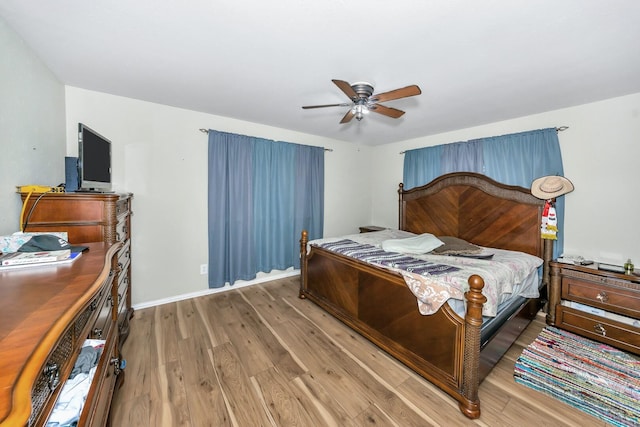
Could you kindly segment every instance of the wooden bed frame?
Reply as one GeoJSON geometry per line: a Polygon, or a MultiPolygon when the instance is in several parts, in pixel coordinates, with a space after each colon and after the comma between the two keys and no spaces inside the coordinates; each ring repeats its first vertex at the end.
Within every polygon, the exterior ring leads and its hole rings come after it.
{"type": "MultiPolygon", "coordinates": [[[[470,418],[480,417],[479,384],[526,327],[541,307],[540,299],[528,300],[490,337],[481,343],[482,306],[486,299],[482,292],[484,281],[476,274],[469,278],[470,290],[466,293],[467,307],[465,318],[461,318],[446,303],[435,314],[426,316],[419,313],[416,299],[399,274],[313,246],[307,254],[308,235],[304,230],[300,241],[301,261],[301,279],[300,298],[308,298],[456,399],[463,414],[470,418]]],[[[399,229],[417,233],[431,233],[437,236],[455,236],[482,246],[521,251],[544,258],[543,283],[548,283],[548,264],[552,251],[551,241],[540,239],[540,220],[544,202],[531,195],[528,189],[500,184],[482,175],[473,173],[452,173],[440,177],[424,186],[405,191],[401,183],[399,190],[399,229]]]]}

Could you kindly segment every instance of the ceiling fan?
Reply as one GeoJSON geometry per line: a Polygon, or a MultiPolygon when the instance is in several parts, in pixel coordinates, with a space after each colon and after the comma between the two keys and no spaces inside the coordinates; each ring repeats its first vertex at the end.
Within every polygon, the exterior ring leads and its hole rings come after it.
{"type": "Polygon", "coordinates": [[[364,114],[371,111],[393,118],[399,118],[406,112],[379,104],[379,102],[383,102],[417,95],[421,94],[420,88],[416,85],[412,85],[379,94],[374,94],[374,87],[369,83],[363,82],[359,82],[352,84],[342,80],[333,79],[332,82],[347,95],[351,102],[346,103],[306,106],[301,107],[307,109],[342,106],[347,106],[351,107],[339,123],[343,124],[349,122],[355,117],[358,121],[362,120],[364,114]]]}

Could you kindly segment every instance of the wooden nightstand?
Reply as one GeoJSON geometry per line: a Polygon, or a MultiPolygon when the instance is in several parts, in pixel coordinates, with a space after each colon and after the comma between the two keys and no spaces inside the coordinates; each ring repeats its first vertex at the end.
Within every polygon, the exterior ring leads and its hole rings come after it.
{"type": "Polygon", "coordinates": [[[359,227],[360,233],[365,233],[370,232],[386,230],[385,229],[384,227],[370,225],[368,226],[363,226],[359,227]]]}
{"type": "Polygon", "coordinates": [[[598,270],[596,266],[582,266],[550,262],[550,272],[549,307],[547,317],[547,323],[555,326],[636,354],[640,354],[640,276],[622,274],[598,270]],[[627,320],[621,319],[623,315],[627,320]]]}

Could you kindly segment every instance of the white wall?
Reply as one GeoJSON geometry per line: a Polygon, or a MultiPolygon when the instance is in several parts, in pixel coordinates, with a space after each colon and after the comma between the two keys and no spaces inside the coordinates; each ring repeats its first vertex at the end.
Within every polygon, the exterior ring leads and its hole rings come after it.
{"type": "Polygon", "coordinates": [[[54,186],[64,182],[65,131],[64,106],[64,87],[16,33],[0,17],[0,50],[2,57],[0,61],[0,190],[0,235],[7,235],[19,230],[19,218],[21,206],[20,196],[16,194],[16,185],[36,184],[54,186]]]}
{"type": "Polygon", "coordinates": [[[397,188],[402,179],[403,155],[398,154],[405,150],[484,137],[501,135],[542,128],[569,126],[569,129],[558,133],[563,159],[565,175],[574,183],[575,191],[566,196],[565,235],[565,253],[582,255],[596,260],[622,263],[629,257],[640,266],[640,196],[637,186],[640,180],[640,93],[626,96],[545,113],[377,147],[373,149],[372,159],[373,169],[378,172],[371,176],[372,201],[372,223],[393,228],[398,225],[397,188]]]}
{"type": "Polygon", "coordinates": [[[67,86],[66,90],[67,140],[67,155],[77,155],[77,123],[82,122],[112,141],[114,191],[134,192],[132,226],[132,262],[133,304],[139,304],[207,291],[207,277],[199,274],[199,266],[207,262],[207,135],[199,131],[200,127],[334,149],[325,155],[325,236],[357,233],[359,225],[368,223],[371,203],[367,174],[372,148],[172,107],[67,86]]]}

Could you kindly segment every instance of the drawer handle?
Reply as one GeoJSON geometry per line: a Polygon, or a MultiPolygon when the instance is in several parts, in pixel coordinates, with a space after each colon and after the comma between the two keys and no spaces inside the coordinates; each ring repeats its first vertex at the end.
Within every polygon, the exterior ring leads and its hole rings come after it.
{"type": "Polygon", "coordinates": [[[605,303],[608,302],[608,296],[606,292],[605,291],[601,291],[596,297],[601,303],[605,303]]]}
{"type": "Polygon", "coordinates": [[[97,298],[90,303],[90,311],[95,311],[97,309],[98,303],[97,298]]]}
{"type": "Polygon", "coordinates": [[[93,331],[94,338],[99,339],[103,338],[102,337],[103,330],[100,328],[94,328],[93,331]]]}
{"type": "Polygon", "coordinates": [[[109,295],[108,298],[107,298],[110,303],[110,304],[112,308],[115,304],[113,300],[113,296],[111,295],[109,295]]]}
{"type": "Polygon", "coordinates": [[[595,332],[603,336],[606,336],[606,330],[603,326],[602,324],[598,323],[594,325],[594,328],[595,332]]]}
{"type": "Polygon", "coordinates": [[[126,365],[126,360],[122,359],[122,360],[117,357],[110,359],[110,364],[114,365],[113,371],[114,369],[114,375],[119,375],[122,370],[125,369],[126,365]]]}
{"type": "Polygon", "coordinates": [[[122,240],[121,237],[120,233],[118,232],[116,232],[116,241],[119,242],[122,240]]]}
{"type": "Polygon", "coordinates": [[[43,371],[43,375],[48,376],[47,383],[50,391],[54,391],[60,382],[59,377],[59,368],[57,364],[52,362],[47,362],[47,363],[43,371]]]}

